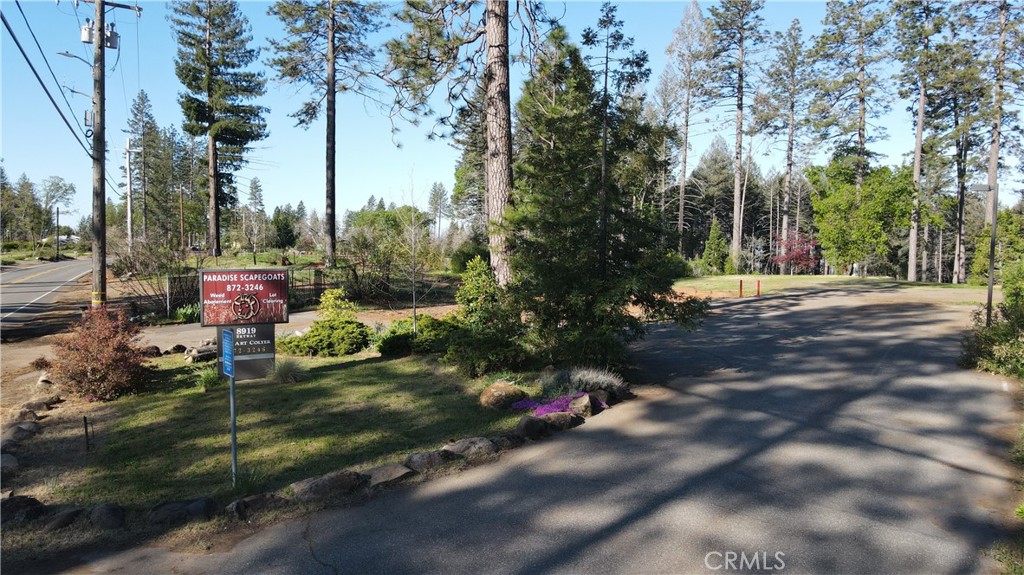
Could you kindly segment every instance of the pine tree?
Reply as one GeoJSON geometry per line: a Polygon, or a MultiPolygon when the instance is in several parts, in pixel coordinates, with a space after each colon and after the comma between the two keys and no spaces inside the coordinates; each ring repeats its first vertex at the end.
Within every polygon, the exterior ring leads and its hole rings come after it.
{"type": "Polygon", "coordinates": [[[306,84],[313,93],[292,116],[297,119],[298,124],[307,128],[317,119],[324,107],[326,118],[326,200],[325,209],[327,266],[333,266],[336,248],[335,204],[336,198],[336,97],[339,92],[367,93],[371,88],[365,81],[374,67],[374,50],[365,39],[380,30],[383,5],[352,0],[322,0],[315,2],[300,0],[277,0],[269,10],[269,14],[277,16],[284,25],[286,36],[283,40],[269,40],[276,56],[268,62],[277,72],[279,78],[288,82],[306,84]]]}
{"type": "Polygon", "coordinates": [[[691,0],[679,25],[674,32],[673,41],[666,51],[669,57],[668,69],[675,70],[676,83],[679,94],[680,134],[680,175],[678,187],[678,209],[676,225],[679,236],[679,254],[684,254],[686,250],[685,237],[685,210],[687,202],[688,155],[690,146],[690,131],[694,118],[709,107],[713,96],[712,81],[713,48],[711,32],[696,0],[691,0]]]}
{"type": "Polygon", "coordinates": [[[717,73],[721,79],[719,98],[733,97],[735,101],[735,136],[732,234],[730,252],[733,264],[738,266],[742,247],[743,219],[743,136],[745,97],[749,71],[747,59],[749,51],[764,41],[764,34],[761,28],[764,19],[759,13],[764,4],[764,0],[722,0],[719,5],[709,8],[715,51],[715,60],[718,64],[717,73]]]}
{"type": "Polygon", "coordinates": [[[208,248],[211,255],[220,256],[220,216],[223,196],[233,183],[232,173],[245,163],[244,155],[252,142],[265,138],[267,134],[263,107],[248,102],[265,93],[265,79],[261,73],[248,71],[247,67],[258,59],[259,49],[249,47],[252,38],[248,21],[241,12],[237,2],[232,0],[179,0],[171,3],[172,13],[169,17],[178,46],[174,70],[186,91],[178,96],[185,120],[184,130],[192,136],[206,135],[207,141],[208,206],[208,248]]]}
{"type": "MultiPolygon", "coordinates": [[[[395,115],[410,112],[417,115],[431,115],[430,97],[439,85],[446,85],[448,102],[452,107],[465,100],[478,78],[477,60],[483,57],[483,85],[486,92],[483,114],[486,138],[486,152],[484,156],[487,229],[491,266],[499,285],[505,286],[511,279],[505,235],[502,223],[512,192],[512,118],[509,87],[510,47],[509,29],[510,9],[508,0],[484,0],[483,26],[474,10],[478,3],[470,1],[423,0],[407,0],[397,19],[412,26],[411,31],[388,43],[390,82],[396,88],[395,115]]],[[[536,37],[536,25],[544,21],[539,2],[521,0],[516,2],[515,15],[523,20],[523,28],[536,37]]],[[[442,116],[441,123],[451,123],[451,114],[442,116]]]]}
{"type": "Polygon", "coordinates": [[[881,116],[888,109],[887,100],[879,88],[884,75],[881,67],[886,56],[885,46],[888,35],[886,13],[878,8],[879,0],[828,0],[825,27],[815,46],[819,83],[815,108],[817,128],[824,137],[836,140],[839,156],[848,158],[854,162],[855,185],[858,191],[862,187],[870,159],[867,144],[876,137],[868,132],[868,121],[881,116]],[[846,148],[856,152],[851,155],[845,153],[846,148]]]}
{"type": "Polygon", "coordinates": [[[772,43],[775,54],[765,73],[767,88],[765,101],[759,103],[755,117],[755,126],[770,135],[784,135],[786,148],[782,190],[780,237],[780,255],[784,259],[791,226],[790,221],[793,187],[796,146],[807,124],[807,112],[812,86],[812,71],[802,37],[802,29],[798,20],[793,20],[786,33],[775,33],[772,43]]]}
{"type": "Polygon", "coordinates": [[[447,217],[451,215],[451,205],[448,197],[448,193],[443,184],[435,181],[430,190],[428,207],[435,223],[436,227],[436,237],[440,239],[441,231],[441,222],[443,217],[447,217]]]}

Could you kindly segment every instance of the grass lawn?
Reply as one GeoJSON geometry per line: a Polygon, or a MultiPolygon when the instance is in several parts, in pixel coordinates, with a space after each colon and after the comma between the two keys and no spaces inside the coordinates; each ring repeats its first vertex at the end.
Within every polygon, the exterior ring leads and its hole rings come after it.
{"type": "Polygon", "coordinates": [[[861,278],[846,276],[786,275],[722,275],[694,278],[684,278],[676,281],[672,288],[695,295],[718,297],[739,297],[740,281],[743,285],[743,297],[755,296],[760,281],[760,295],[769,295],[783,290],[795,289],[836,287],[846,285],[871,285],[907,288],[977,289],[981,286],[963,284],[913,283],[885,278],[861,278]]]}
{"type": "Polygon", "coordinates": [[[162,389],[115,401],[117,420],[107,431],[97,454],[77,484],[65,486],[60,495],[68,501],[83,505],[113,500],[124,505],[149,506],[164,500],[209,495],[226,502],[233,494],[279,489],[297,480],[342,468],[361,470],[385,463],[400,462],[408,452],[438,447],[451,439],[511,432],[520,415],[496,412],[479,407],[478,396],[486,381],[464,379],[431,358],[413,357],[386,361],[370,353],[348,358],[300,359],[310,374],[309,380],[294,384],[277,384],[263,379],[236,383],[240,484],[233,492],[230,482],[229,406],[227,382],[205,392],[195,385],[195,372],[178,357],[159,360],[162,389]]]}

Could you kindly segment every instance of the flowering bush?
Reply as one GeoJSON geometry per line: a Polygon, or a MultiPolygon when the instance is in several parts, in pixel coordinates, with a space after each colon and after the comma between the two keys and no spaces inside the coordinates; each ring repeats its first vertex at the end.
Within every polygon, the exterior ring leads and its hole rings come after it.
{"type": "Polygon", "coordinates": [[[523,411],[532,410],[534,415],[538,417],[551,413],[564,412],[571,412],[570,404],[576,399],[586,394],[582,392],[560,396],[552,399],[544,400],[525,399],[514,403],[509,407],[513,410],[518,410],[523,411]]]}

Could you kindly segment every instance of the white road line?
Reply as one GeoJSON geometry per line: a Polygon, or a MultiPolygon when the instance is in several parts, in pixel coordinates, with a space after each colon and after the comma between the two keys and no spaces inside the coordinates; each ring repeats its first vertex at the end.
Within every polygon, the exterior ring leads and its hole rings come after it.
{"type": "Polygon", "coordinates": [[[68,280],[46,293],[39,296],[30,302],[27,303],[15,310],[5,315],[0,319],[5,319],[10,316],[35,303],[41,299],[60,289],[69,283],[75,281],[79,278],[91,272],[91,270],[88,270],[68,280]]]}

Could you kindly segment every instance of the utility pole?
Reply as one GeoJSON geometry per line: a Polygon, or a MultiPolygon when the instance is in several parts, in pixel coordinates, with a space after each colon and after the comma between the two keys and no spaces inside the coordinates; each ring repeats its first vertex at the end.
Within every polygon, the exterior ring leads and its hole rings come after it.
{"type": "Polygon", "coordinates": [[[83,0],[95,3],[95,18],[82,29],[82,42],[93,44],[93,58],[94,114],[92,159],[93,163],[92,230],[92,272],[93,276],[91,304],[93,308],[103,307],[107,302],[106,285],[106,258],[107,246],[106,242],[105,143],[105,47],[118,48],[118,37],[112,28],[108,30],[105,21],[105,14],[107,7],[129,9],[134,10],[139,17],[142,11],[140,7],[114,3],[103,0],[83,0]]]}

